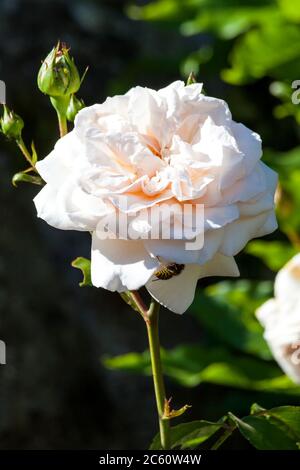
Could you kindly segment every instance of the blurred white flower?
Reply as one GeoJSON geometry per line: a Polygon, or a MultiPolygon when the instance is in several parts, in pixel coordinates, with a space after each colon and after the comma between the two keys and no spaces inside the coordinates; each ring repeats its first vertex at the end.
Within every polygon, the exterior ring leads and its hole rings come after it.
{"type": "Polygon", "coordinates": [[[275,279],[274,292],[274,298],[269,300],[260,307],[256,313],[259,320],[265,329],[264,336],[276,360],[285,373],[293,380],[297,383],[300,383],[300,253],[294,257],[280,270],[275,279]]]}
{"type": "Polygon", "coordinates": [[[38,215],[54,227],[67,230],[79,230],[92,232],[91,274],[93,285],[114,291],[135,290],[145,285],[153,297],[173,311],[183,313],[193,301],[196,284],[199,278],[212,275],[235,276],[239,274],[234,257],[250,239],[272,232],[277,227],[273,209],[277,175],[261,162],[261,138],[242,124],[234,122],[225,101],[203,95],[201,83],[187,86],[179,80],[158,91],[137,86],[124,95],[106,99],[104,103],[85,108],[76,117],[74,130],[58,141],[50,155],[37,164],[38,171],[47,183],[35,199],[38,215]],[[186,239],[178,239],[179,221],[173,220],[169,239],[143,239],[142,234],[149,229],[145,214],[152,208],[158,208],[163,204],[175,204],[179,207],[202,205],[204,212],[201,225],[194,227],[191,220],[185,221],[185,228],[204,233],[204,246],[197,250],[186,250],[186,239]],[[105,217],[113,214],[122,215],[126,213],[136,239],[101,239],[97,230],[105,217]],[[169,262],[185,266],[169,279],[159,279],[156,271],[169,262]]]}

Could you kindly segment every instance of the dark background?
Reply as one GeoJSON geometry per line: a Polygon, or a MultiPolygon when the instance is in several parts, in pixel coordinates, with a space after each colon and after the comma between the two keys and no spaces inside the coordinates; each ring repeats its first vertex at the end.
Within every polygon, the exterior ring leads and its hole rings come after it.
{"type": "MultiPolygon", "coordinates": [[[[147,349],[146,331],[142,320],[125,305],[118,295],[103,290],[78,288],[80,273],[69,266],[76,256],[89,256],[90,241],[88,234],[54,230],[36,217],[32,199],[37,191],[35,187],[24,185],[16,189],[10,183],[12,175],[23,167],[22,158],[13,144],[2,139],[0,150],[0,194],[1,220],[0,243],[0,338],[7,344],[7,365],[0,367],[0,449],[40,449],[91,448],[129,449],[146,447],[157,429],[151,378],[110,371],[101,366],[100,357],[147,349]]],[[[125,1],[59,0],[0,0],[0,77],[7,84],[7,103],[25,119],[24,139],[29,143],[34,138],[40,159],[49,152],[58,136],[56,118],[47,98],[37,90],[36,77],[41,62],[59,38],[70,45],[80,71],[90,68],[80,92],[87,105],[103,101],[107,95],[122,92],[137,84],[159,87],[181,77],[180,61],[187,54],[210,39],[205,34],[184,38],[173,28],[163,28],[154,24],[129,20],[124,11],[125,1]]],[[[236,120],[241,120],[263,135],[265,143],[282,151],[297,140],[291,122],[280,123],[269,117],[274,98],[267,92],[268,82],[263,81],[241,88],[229,87],[210,70],[204,73],[206,92],[227,99],[236,120]]],[[[184,389],[167,380],[168,395],[176,397],[175,404],[194,403],[188,419],[216,419],[227,408],[243,415],[250,401],[255,401],[255,393],[205,385],[191,389],[184,389]]],[[[161,316],[161,336],[164,347],[171,347],[184,342],[197,341],[203,333],[191,315],[179,316],[164,310],[161,316]]],[[[269,277],[269,271],[261,267],[260,273],[254,272],[253,261],[242,254],[240,265],[243,276],[269,277]]],[[[239,449],[247,445],[239,443],[239,449]]]]}

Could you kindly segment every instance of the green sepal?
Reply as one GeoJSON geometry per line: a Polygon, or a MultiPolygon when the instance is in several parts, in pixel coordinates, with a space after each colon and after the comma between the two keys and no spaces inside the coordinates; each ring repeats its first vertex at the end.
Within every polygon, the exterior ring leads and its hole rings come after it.
{"type": "Polygon", "coordinates": [[[12,182],[13,186],[17,187],[18,183],[23,182],[29,183],[42,186],[43,185],[43,181],[41,177],[39,176],[34,176],[29,174],[25,171],[23,172],[19,172],[14,175],[12,179],[12,182]]]}
{"type": "Polygon", "coordinates": [[[120,295],[125,302],[134,310],[138,312],[139,312],[139,310],[136,305],[134,301],[131,296],[130,292],[128,291],[124,292],[121,292],[120,295]]]}
{"type": "Polygon", "coordinates": [[[191,72],[190,73],[186,82],[186,86],[187,86],[197,83],[196,77],[193,71],[191,72]]]}
{"type": "Polygon", "coordinates": [[[81,270],[83,275],[83,279],[79,284],[80,287],[92,286],[91,275],[91,262],[89,259],[82,257],[77,257],[71,264],[73,268],[79,269],[81,270]]]}

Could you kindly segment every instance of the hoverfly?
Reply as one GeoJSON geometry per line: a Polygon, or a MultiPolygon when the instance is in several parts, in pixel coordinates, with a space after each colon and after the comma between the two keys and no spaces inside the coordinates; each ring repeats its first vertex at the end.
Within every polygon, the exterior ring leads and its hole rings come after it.
{"type": "Polygon", "coordinates": [[[180,274],[183,270],[185,266],[184,264],[178,264],[174,262],[166,264],[162,264],[158,270],[153,274],[158,278],[154,280],[166,280],[170,279],[174,276],[176,276],[180,274]]]}

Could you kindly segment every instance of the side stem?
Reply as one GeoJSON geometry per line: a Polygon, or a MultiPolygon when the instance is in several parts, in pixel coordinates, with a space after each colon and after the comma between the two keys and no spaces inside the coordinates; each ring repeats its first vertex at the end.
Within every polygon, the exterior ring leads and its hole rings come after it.
{"type": "Polygon", "coordinates": [[[24,142],[21,136],[20,138],[16,140],[16,142],[23,155],[28,162],[33,169],[34,167],[31,155],[24,142]]]}

